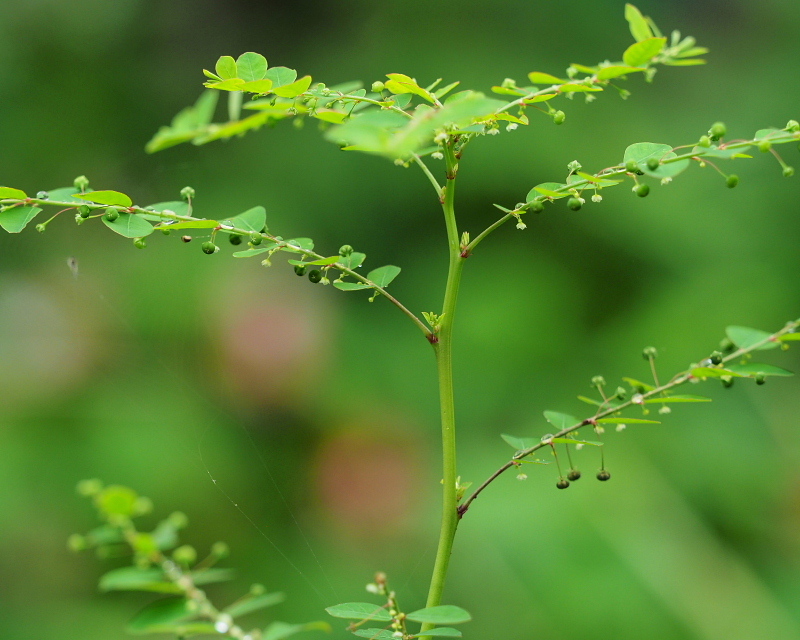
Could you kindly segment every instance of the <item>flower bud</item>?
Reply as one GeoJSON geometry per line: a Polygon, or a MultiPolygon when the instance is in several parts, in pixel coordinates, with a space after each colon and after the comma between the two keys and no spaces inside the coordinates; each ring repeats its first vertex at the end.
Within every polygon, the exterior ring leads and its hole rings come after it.
{"type": "Polygon", "coordinates": [[[783,176],[786,177],[791,177],[794,175],[795,171],[793,167],[788,165],[783,167],[783,176]]]}
{"type": "Polygon", "coordinates": [[[727,131],[725,124],[721,122],[714,123],[709,131],[709,135],[712,140],[718,140],[726,135],[727,131]]]}
{"type": "Polygon", "coordinates": [[[552,115],[554,124],[559,125],[564,124],[566,117],[564,111],[558,110],[552,115]]]}
{"type": "Polygon", "coordinates": [[[657,349],[651,346],[647,347],[643,350],[643,358],[646,360],[654,359],[658,356],[657,349]]]}
{"type": "Polygon", "coordinates": [[[180,194],[183,200],[188,201],[194,198],[196,191],[191,187],[187,186],[181,189],[180,194]]]}
{"type": "Polygon", "coordinates": [[[371,88],[373,92],[378,93],[382,93],[385,89],[385,84],[381,81],[375,81],[374,83],[373,81],[371,88]]]}
{"type": "Polygon", "coordinates": [[[350,256],[353,252],[353,247],[349,245],[342,245],[339,250],[339,254],[340,256],[345,257],[350,256]]]}
{"type": "Polygon", "coordinates": [[[185,565],[191,565],[196,561],[197,557],[196,549],[189,545],[183,545],[173,551],[172,556],[177,563],[185,565]]]}
{"type": "Polygon", "coordinates": [[[89,185],[89,181],[87,177],[82,175],[75,178],[73,182],[73,187],[82,193],[85,192],[89,185]]]}
{"type": "Polygon", "coordinates": [[[211,554],[217,558],[226,558],[229,554],[229,547],[225,542],[219,541],[213,544],[211,548],[211,554]]]}

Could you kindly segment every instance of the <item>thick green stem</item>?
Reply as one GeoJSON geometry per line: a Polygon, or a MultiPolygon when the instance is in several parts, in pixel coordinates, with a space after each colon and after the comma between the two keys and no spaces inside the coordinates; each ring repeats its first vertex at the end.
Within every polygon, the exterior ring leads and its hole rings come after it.
{"type": "MultiPolygon", "coordinates": [[[[448,179],[444,194],[443,208],[447,230],[449,250],[449,268],[440,326],[434,346],[437,362],[442,431],[443,487],[442,516],[438,548],[426,606],[430,607],[440,605],[458,521],[455,417],[452,366],[452,331],[461,276],[465,259],[462,255],[454,211],[455,179],[457,171],[457,161],[452,150],[448,146],[446,153],[448,179]]],[[[423,631],[430,629],[433,625],[422,626],[423,631]]]]}

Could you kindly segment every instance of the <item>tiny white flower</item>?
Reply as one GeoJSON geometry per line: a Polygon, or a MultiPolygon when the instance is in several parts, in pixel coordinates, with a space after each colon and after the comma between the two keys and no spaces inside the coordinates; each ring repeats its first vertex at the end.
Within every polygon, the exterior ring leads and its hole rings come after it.
{"type": "Polygon", "coordinates": [[[526,480],[528,476],[524,473],[520,473],[515,477],[519,480],[526,480]]]}
{"type": "Polygon", "coordinates": [[[603,197],[599,194],[594,194],[591,198],[592,202],[593,202],[597,203],[602,201],[603,199],[603,197]]]}
{"type": "Polygon", "coordinates": [[[495,135],[499,134],[499,129],[495,128],[491,128],[486,131],[486,133],[489,135],[495,135]]]}
{"type": "Polygon", "coordinates": [[[605,430],[603,426],[599,425],[595,425],[594,428],[595,433],[599,435],[605,433],[605,430]]]}
{"type": "Polygon", "coordinates": [[[431,156],[434,159],[438,160],[442,160],[444,157],[443,153],[437,151],[437,152],[432,153],[431,156]]]}
{"type": "Polygon", "coordinates": [[[520,219],[516,225],[516,228],[519,230],[523,230],[527,228],[527,225],[523,222],[520,219]]]}
{"type": "Polygon", "coordinates": [[[626,429],[628,425],[624,424],[618,424],[616,427],[616,431],[619,432],[620,432],[626,429]]]}
{"type": "Polygon", "coordinates": [[[401,638],[403,637],[403,633],[401,631],[397,631],[392,634],[392,637],[397,638],[401,638]]]}
{"type": "Polygon", "coordinates": [[[366,585],[366,591],[373,594],[380,594],[381,592],[380,587],[374,583],[370,583],[366,585]]]}
{"type": "Polygon", "coordinates": [[[582,205],[586,202],[584,198],[580,197],[578,198],[582,205]]]}
{"type": "Polygon", "coordinates": [[[638,393],[631,397],[631,402],[635,404],[643,404],[644,400],[643,395],[639,393],[638,393]]]}
{"type": "Polygon", "coordinates": [[[586,446],[582,443],[579,443],[575,445],[576,450],[580,450],[586,446]]]}
{"type": "Polygon", "coordinates": [[[440,144],[447,141],[448,137],[447,133],[441,132],[435,136],[434,141],[439,144],[440,144]]]}
{"type": "Polygon", "coordinates": [[[671,183],[672,181],[672,177],[665,177],[661,179],[661,185],[667,185],[671,183]]]}
{"type": "Polygon", "coordinates": [[[671,408],[667,405],[663,405],[665,406],[662,406],[658,413],[664,415],[671,413],[671,408]]]}
{"type": "Polygon", "coordinates": [[[508,124],[507,123],[506,130],[508,131],[512,131],[517,129],[518,127],[518,123],[514,123],[512,122],[508,124]]]}
{"type": "Polygon", "coordinates": [[[229,626],[226,622],[222,621],[217,621],[214,626],[215,630],[219,633],[227,633],[230,627],[229,626]]]}

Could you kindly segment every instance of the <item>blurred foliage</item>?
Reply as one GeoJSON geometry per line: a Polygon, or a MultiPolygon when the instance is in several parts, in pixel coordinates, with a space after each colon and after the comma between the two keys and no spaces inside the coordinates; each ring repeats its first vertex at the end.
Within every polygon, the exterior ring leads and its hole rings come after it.
{"type": "MultiPolygon", "coordinates": [[[[132,601],[94,591],[101,568],[65,552],[66,536],[92,524],[71,490],[78,478],[96,476],[137,487],[164,508],[191,511],[200,548],[226,538],[243,581],[263,579],[290,598],[275,610],[282,619],[315,619],[332,603],[363,599],[363,586],[377,568],[388,572],[409,609],[423,604],[437,527],[438,443],[435,379],[429,347],[393,308],[313,287],[288,269],[204,256],[196,244],[134,250],[128,240],[61,222],[43,235],[0,236],[0,570],[0,635],[21,640],[61,640],[78,628],[81,639],[124,638],[132,601]]],[[[202,74],[224,52],[262,51],[273,61],[336,82],[359,78],[368,83],[396,70],[429,82],[440,76],[487,88],[504,76],[519,77],[534,69],[558,74],[570,62],[613,56],[630,43],[621,2],[423,2],[274,2],[40,0],[0,3],[0,182],[30,191],[65,185],[84,172],[98,189],[115,188],[150,202],[175,199],[188,183],[204,205],[229,216],[261,203],[285,237],[307,235],[332,251],[345,242],[403,270],[392,291],[415,311],[438,308],[445,262],[443,222],[424,176],[377,158],[343,154],[312,131],[279,126],[230,143],[144,154],[143,145],[174,113],[201,94],[202,74]]],[[[504,477],[478,501],[461,527],[446,598],[474,614],[466,635],[481,639],[502,620],[522,638],[700,640],[800,639],[800,471],[800,396],[792,380],[716,391],[714,404],[675,408],[668,425],[610,435],[605,458],[614,479],[557,492],[550,467],[532,469],[526,482],[504,477]]],[[[498,433],[539,435],[545,428],[542,409],[577,412],[592,375],[602,373],[611,385],[645,364],[639,355],[645,343],[657,346],[666,373],[713,349],[729,323],[772,330],[799,313],[800,186],[767,161],[742,165],[737,190],[723,189],[718,175],[697,171],[641,200],[622,189],[594,207],[529,219],[526,232],[507,227],[483,244],[467,264],[456,334],[457,399],[462,438],[460,474],[467,480],[483,479],[509,452],[498,433]]],[[[684,140],[722,119],[734,138],[797,116],[800,6],[790,0],[673,2],[639,2],[662,26],[695,34],[711,50],[706,67],[660,71],[652,87],[637,79],[633,98],[574,105],[565,126],[541,125],[474,146],[462,168],[458,199],[462,224],[474,234],[495,219],[492,202],[518,202],[534,184],[561,177],[568,162],[607,167],[632,142],[684,140]]],[[[798,370],[797,354],[791,350],[781,366],[798,370]]]]}

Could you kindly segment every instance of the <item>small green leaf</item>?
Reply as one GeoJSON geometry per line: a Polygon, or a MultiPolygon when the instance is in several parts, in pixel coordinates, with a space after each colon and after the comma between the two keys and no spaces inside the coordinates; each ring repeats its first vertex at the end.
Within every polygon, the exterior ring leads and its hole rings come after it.
{"type": "Polygon", "coordinates": [[[654,386],[629,377],[622,377],[623,381],[627,382],[633,389],[637,389],[642,388],[647,392],[652,391],[656,388],[654,386]]]}
{"type": "Polygon", "coordinates": [[[529,98],[524,101],[525,104],[532,104],[536,103],[550,100],[558,95],[557,93],[550,93],[546,94],[543,94],[529,98]]]}
{"type": "Polygon", "coordinates": [[[434,101],[432,94],[418,85],[415,80],[404,74],[394,73],[386,75],[390,79],[385,84],[387,90],[394,94],[414,94],[418,95],[429,102],[433,103],[434,101]]]}
{"type": "Polygon", "coordinates": [[[527,195],[526,200],[529,202],[542,195],[556,199],[566,197],[570,195],[567,191],[566,193],[558,190],[567,186],[563,183],[547,182],[535,186],[527,195]]]}
{"type": "Polygon", "coordinates": [[[570,415],[558,412],[550,411],[545,411],[544,416],[549,423],[560,430],[570,427],[581,421],[570,415]]]}
{"type": "Polygon", "coordinates": [[[407,619],[416,622],[435,624],[458,624],[467,622],[471,620],[470,614],[462,608],[451,605],[441,605],[418,610],[407,614],[407,619]]]}
{"type": "Polygon", "coordinates": [[[186,621],[197,616],[197,611],[190,608],[188,599],[182,598],[168,598],[153,602],[144,607],[128,624],[127,629],[130,633],[138,634],[171,632],[175,624],[182,621],[186,621]]]}
{"type": "Polygon", "coordinates": [[[393,619],[385,608],[370,603],[345,603],[326,608],[326,612],[333,617],[349,619],[382,621],[389,622],[393,619]]]}
{"type": "Polygon", "coordinates": [[[500,437],[516,451],[522,451],[533,447],[540,443],[540,439],[529,437],[517,437],[506,434],[502,434],[500,437]]]}
{"type": "Polygon", "coordinates": [[[100,579],[98,588],[102,591],[142,591],[166,593],[180,593],[181,589],[174,583],[167,581],[162,571],[158,568],[142,569],[132,566],[115,569],[105,573],[100,579]]]}
{"type": "Polygon", "coordinates": [[[374,282],[378,287],[384,288],[390,284],[397,276],[400,272],[402,268],[392,265],[385,265],[369,272],[366,278],[374,282]]]}
{"type": "Polygon", "coordinates": [[[754,377],[760,374],[766,376],[793,376],[793,372],[781,368],[773,365],[758,363],[748,363],[744,364],[735,364],[729,365],[729,369],[735,373],[743,376],[754,377]]]}
{"type": "Polygon", "coordinates": [[[266,74],[268,65],[266,59],[262,55],[252,52],[247,52],[238,57],[236,62],[237,76],[246,82],[250,82],[263,79],[266,74]]]}
{"type": "Polygon", "coordinates": [[[290,264],[295,265],[302,265],[323,266],[330,265],[335,263],[339,261],[342,257],[337,255],[326,258],[319,259],[311,261],[291,260],[286,261],[290,264]]]}
{"type": "Polygon", "coordinates": [[[234,252],[232,257],[239,258],[244,258],[251,257],[262,254],[268,252],[278,246],[274,243],[266,243],[268,244],[263,244],[258,247],[242,251],[234,252]]]}
{"type": "Polygon", "coordinates": [[[527,75],[531,83],[535,85],[541,84],[552,85],[557,85],[568,82],[568,81],[543,72],[532,72],[527,75]]]}
{"type": "Polygon", "coordinates": [[[255,611],[281,603],[285,600],[285,594],[278,592],[273,593],[268,593],[256,596],[248,596],[233,604],[225,608],[223,612],[235,618],[255,611]]]}
{"type": "Polygon", "coordinates": [[[234,78],[218,82],[208,82],[204,84],[205,87],[220,91],[240,91],[245,84],[245,81],[240,78],[234,78]]]}
{"type": "Polygon", "coordinates": [[[639,42],[652,38],[653,34],[651,29],[647,21],[638,8],[631,4],[626,4],[625,9],[625,18],[628,22],[631,33],[635,39],[639,42]]]}
{"type": "Polygon", "coordinates": [[[650,62],[664,47],[666,43],[666,38],[660,37],[654,37],[643,40],[632,45],[623,53],[623,60],[626,65],[633,67],[638,67],[643,66],[650,62]]]}
{"type": "Polygon", "coordinates": [[[113,231],[127,238],[138,238],[147,236],[152,233],[154,229],[153,225],[139,215],[120,212],[114,221],[110,221],[103,217],[102,220],[105,225],[113,231]]]}
{"type": "Polygon", "coordinates": [[[250,232],[260,233],[266,227],[266,211],[264,207],[260,206],[256,206],[228,220],[223,221],[222,224],[230,226],[250,232]]]}
{"type": "Polygon", "coordinates": [[[356,269],[363,265],[366,258],[366,254],[358,252],[354,252],[349,255],[341,257],[339,263],[348,268],[352,270],[356,269]]]}
{"type": "Polygon", "coordinates": [[[462,632],[456,629],[447,627],[438,627],[416,635],[412,636],[413,638],[430,636],[435,637],[453,637],[458,638],[462,637],[462,632]]]}
{"type": "Polygon", "coordinates": [[[713,378],[736,377],[741,377],[740,375],[730,370],[722,368],[702,367],[698,367],[691,370],[691,375],[696,378],[713,378]]]}
{"type": "Polygon", "coordinates": [[[329,624],[325,622],[313,622],[302,624],[290,624],[276,621],[270,624],[264,631],[262,640],[284,640],[299,633],[306,631],[317,631],[330,632],[331,628],[329,624]]]}
{"type": "Polygon", "coordinates": [[[279,66],[270,68],[267,70],[265,78],[271,80],[274,88],[285,86],[293,83],[297,78],[297,71],[289,68],[279,66]]]}
{"type": "Polygon", "coordinates": [[[597,75],[598,80],[606,80],[615,78],[637,72],[643,72],[645,69],[638,67],[623,66],[619,65],[617,66],[611,66],[602,68],[596,75],[597,75]]]}
{"type": "Polygon", "coordinates": [[[729,326],[726,330],[726,335],[735,345],[741,349],[749,349],[760,342],[767,341],[762,345],[754,350],[764,350],[773,349],[779,346],[778,341],[770,340],[771,334],[760,330],[739,326],[729,326]]]}
{"type": "Polygon", "coordinates": [[[597,423],[612,424],[661,424],[659,421],[643,419],[633,418],[625,418],[622,417],[618,418],[604,418],[596,420],[597,423]]]}
{"type": "Polygon", "coordinates": [[[689,402],[711,402],[711,399],[699,396],[691,395],[674,395],[674,396],[651,398],[644,400],[645,403],[663,403],[682,402],[680,403],[689,402]]]}
{"type": "Polygon", "coordinates": [[[10,233],[20,233],[27,225],[43,209],[33,206],[16,206],[0,212],[0,226],[10,233]]]}
{"type": "MultiPolygon", "coordinates": [[[[48,190],[48,200],[55,202],[63,202],[81,204],[86,201],[80,198],[81,195],[80,191],[73,186],[70,187],[66,187],[48,190]]],[[[85,192],[89,193],[90,191],[85,192]]]]}
{"type": "Polygon", "coordinates": [[[158,221],[162,221],[165,219],[157,214],[166,211],[170,211],[174,214],[182,216],[186,216],[189,215],[189,206],[187,202],[183,201],[166,201],[147,206],[145,209],[148,213],[139,213],[139,215],[149,220],[158,221]]]}
{"type": "Polygon", "coordinates": [[[190,575],[196,585],[200,585],[216,583],[231,580],[235,577],[235,573],[232,569],[214,568],[210,568],[192,572],[190,575]]]}
{"type": "Polygon", "coordinates": [[[185,229],[205,229],[218,227],[221,224],[215,220],[196,220],[194,221],[187,221],[170,224],[165,223],[156,227],[160,229],[172,229],[176,230],[185,229]]]}
{"type": "Polygon", "coordinates": [[[253,93],[262,94],[269,93],[273,87],[272,81],[268,79],[259,80],[243,83],[238,90],[253,93]]]}
{"type": "Polygon", "coordinates": [[[333,284],[334,287],[343,291],[353,291],[366,289],[370,289],[371,287],[363,283],[355,282],[346,282],[334,281],[333,284]]]}
{"type": "Polygon", "coordinates": [[[358,629],[353,631],[354,635],[361,637],[368,638],[372,640],[397,640],[392,630],[386,629],[368,628],[370,629],[358,629]]]}
{"type": "Polygon", "coordinates": [[[739,147],[735,149],[727,149],[714,146],[708,147],[701,147],[697,146],[691,151],[699,156],[729,159],[740,157],[752,157],[750,156],[746,156],[743,152],[750,148],[749,146],[743,147],[739,147]]]}
{"type": "Polygon", "coordinates": [[[605,91],[602,87],[576,83],[568,83],[562,85],[558,90],[563,93],[576,92],[596,92],[605,91]]]}
{"type": "Polygon", "coordinates": [[[312,251],[314,247],[314,242],[309,238],[295,238],[286,241],[287,245],[280,248],[281,250],[296,253],[302,253],[298,249],[306,251],[312,251]]]}
{"type": "Polygon", "coordinates": [[[19,200],[27,198],[27,194],[23,191],[14,188],[4,187],[0,187],[0,199],[19,199],[19,200]]]}
{"type": "Polygon", "coordinates": [[[220,78],[224,80],[235,78],[237,77],[237,64],[233,57],[229,56],[221,56],[218,60],[215,66],[215,71],[220,78]]]}
{"type": "Polygon", "coordinates": [[[277,88],[273,88],[273,93],[281,97],[288,98],[294,98],[306,92],[310,86],[312,79],[310,75],[307,75],[293,83],[277,88]]]}
{"type": "Polygon", "coordinates": [[[132,201],[130,197],[120,192],[109,190],[103,191],[93,191],[82,195],[80,199],[91,202],[111,206],[120,206],[126,208],[132,206],[132,201]]]}

